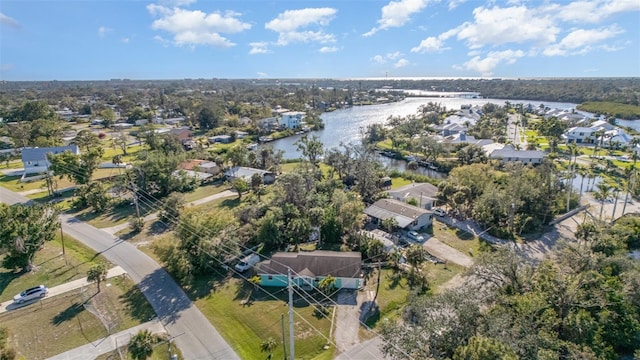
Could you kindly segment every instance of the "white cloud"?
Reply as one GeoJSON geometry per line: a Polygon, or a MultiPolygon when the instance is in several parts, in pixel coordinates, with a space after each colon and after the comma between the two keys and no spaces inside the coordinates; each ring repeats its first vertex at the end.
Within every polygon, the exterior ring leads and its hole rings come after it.
{"type": "Polygon", "coordinates": [[[381,55],[375,55],[372,59],[373,62],[380,64],[382,64],[386,63],[386,59],[381,55]]]}
{"type": "Polygon", "coordinates": [[[388,62],[393,62],[397,60],[399,60],[393,65],[396,67],[400,67],[404,66],[409,63],[405,60],[400,58],[404,55],[404,54],[398,51],[390,53],[388,53],[384,55],[376,55],[370,59],[377,64],[384,64],[388,62]],[[401,65],[399,66],[395,66],[399,63],[401,63],[401,65]]]}
{"type": "Polygon", "coordinates": [[[160,3],[167,6],[184,6],[189,5],[196,2],[196,0],[161,0],[160,3]]]}
{"type": "Polygon", "coordinates": [[[609,0],[604,3],[601,9],[603,13],[607,15],[611,15],[622,12],[640,11],[640,2],[636,0],[609,0]]]}
{"type": "Polygon", "coordinates": [[[0,64],[0,72],[4,72],[12,70],[15,67],[14,64],[0,64]]]}
{"type": "Polygon", "coordinates": [[[429,37],[421,41],[421,42],[418,46],[411,49],[411,52],[418,53],[435,52],[445,50],[449,48],[443,48],[444,41],[455,35],[459,30],[455,28],[441,34],[437,37],[429,37]]]}
{"type": "Polygon", "coordinates": [[[260,78],[264,78],[268,77],[268,74],[263,72],[257,72],[257,76],[260,78]]]}
{"type": "Polygon", "coordinates": [[[238,18],[241,14],[232,11],[228,11],[224,13],[219,12],[205,13],[199,10],[188,10],[175,7],[171,9],[160,5],[152,4],[146,6],[151,15],[159,18],[154,20],[151,27],[155,30],[162,30],[172,34],[174,44],[179,46],[186,45],[194,46],[197,45],[210,45],[216,47],[230,47],[236,45],[221,35],[221,33],[237,33],[251,28],[251,24],[243,22],[238,18]]]}
{"type": "Polygon", "coordinates": [[[441,50],[443,45],[443,41],[438,38],[434,37],[429,37],[421,41],[422,42],[418,46],[411,49],[411,52],[418,53],[433,52],[441,50]]]}
{"type": "Polygon", "coordinates": [[[593,50],[593,46],[602,41],[616,36],[624,32],[624,31],[615,25],[613,25],[607,28],[591,29],[578,29],[573,31],[563,38],[559,43],[551,45],[543,51],[543,54],[549,56],[559,56],[579,54],[583,54],[593,50]]]}
{"type": "Polygon", "coordinates": [[[20,28],[20,24],[14,19],[0,12],[0,25],[5,25],[14,28],[20,28]]]}
{"type": "Polygon", "coordinates": [[[466,2],[468,0],[449,0],[448,9],[451,10],[455,9],[458,6],[466,2]]]}
{"type": "Polygon", "coordinates": [[[399,68],[404,67],[408,65],[409,65],[409,61],[405,59],[400,59],[394,65],[393,64],[394,68],[399,68]]]}
{"type": "Polygon", "coordinates": [[[325,46],[319,49],[320,54],[321,53],[330,53],[337,52],[338,50],[338,48],[334,46],[325,46]]]}
{"type": "Polygon", "coordinates": [[[390,53],[386,54],[386,57],[391,60],[394,60],[402,56],[402,54],[401,53],[397,51],[398,52],[390,53]]]}
{"type": "Polygon", "coordinates": [[[476,56],[463,64],[462,68],[468,70],[474,71],[479,73],[483,76],[492,76],[495,67],[502,63],[511,64],[515,63],[517,60],[525,55],[523,51],[519,50],[506,50],[504,51],[489,52],[485,58],[481,58],[480,56],[476,56]]]}
{"type": "Polygon", "coordinates": [[[130,38],[128,37],[124,37],[126,38],[122,38],[121,41],[126,44],[128,44],[130,42],[130,38]]]}
{"type": "Polygon", "coordinates": [[[461,25],[457,34],[458,40],[465,40],[470,48],[479,48],[489,45],[500,45],[510,43],[522,43],[531,42],[535,44],[544,45],[555,42],[556,37],[560,30],[556,25],[551,16],[543,14],[523,6],[502,8],[496,6],[490,9],[481,7],[474,9],[474,22],[468,22],[461,25]]]}
{"type": "Polygon", "coordinates": [[[251,48],[249,52],[250,55],[260,54],[264,54],[269,52],[268,47],[268,43],[266,42],[253,42],[249,44],[251,48]]]}
{"type": "Polygon", "coordinates": [[[291,43],[300,42],[307,42],[330,43],[335,42],[335,36],[332,34],[324,33],[320,28],[327,26],[333,19],[338,10],[331,8],[306,8],[297,10],[288,10],[278,15],[278,17],[266,23],[264,28],[277,32],[279,35],[277,45],[285,46],[291,43]],[[310,27],[315,27],[315,30],[302,30],[310,27]]]}
{"type": "Polygon", "coordinates": [[[155,40],[160,43],[165,47],[168,47],[171,43],[171,41],[162,37],[163,36],[157,35],[155,37],[154,35],[154,40],[155,40]]]}
{"type": "Polygon", "coordinates": [[[114,30],[112,29],[104,26],[100,26],[98,29],[98,35],[101,37],[105,37],[107,33],[111,32],[114,30]]]}
{"type": "Polygon", "coordinates": [[[412,15],[421,11],[425,8],[428,2],[427,0],[401,0],[397,1],[391,1],[381,9],[382,14],[381,18],[377,21],[378,25],[363,35],[363,36],[367,37],[375,34],[376,32],[390,28],[403,26],[410,21],[412,15]]]}

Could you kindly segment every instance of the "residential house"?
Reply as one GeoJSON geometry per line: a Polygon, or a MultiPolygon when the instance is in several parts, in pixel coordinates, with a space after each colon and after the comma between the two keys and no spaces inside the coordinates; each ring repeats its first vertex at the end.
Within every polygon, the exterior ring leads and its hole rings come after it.
{"type": "Polygon", "coordinates": [[[288,287],[288,270],[291,268],[293,284],[304,289],[316,288],[321,280],[329,276],[335,277],[335,287],[339,289],[359,289],[363,283],[361,275],[361,264],[362,260],[360,252],[315,251],[311,252],[277,252],[270,259],[257,264],[256,269],[262,286],[288,287]]]}
{"type": "Polygon", "coordinates": [[[398,241],[397,237],[384,231],[380,229],[374,229],[370,231],[365,230],[361,230],[359,233],[364,236],[370,238],[377,240],[383,245],[383,252],[387,253],[391,252],[396,249],[396,244],[398,241]]]}
{"type": "Polygon", "coordinates": [[[216,135],[218,136],[213,136],[208,138],[208,142],[211,144],[216,143],[225,143],[225,144],[233,142],[233,138],[229,135],[216,135]]]}
{"type": "Polygon", "coordinates": [[[169,130],[169,134],[175,137],[180,141],[183,143],[186,140],[190,139],[192,134],[192,131],[187,127],[183,127],[179,128],[173,128],[169,130]]]}
{"type": "Polygon", "coordinates": [[[616,127],[616,128],[604,132],[602,140],[603,147],[610,148],[618,148],[625,147],[629,145],[633,138],[633,137],[629,135],[622,129],[616,127]]]}
{"type": "Polygon", "coordinates": [[[490,159],[499,160],[503,163],[510,162],[521,162],[524,164],[540,164],[546,154],[542,151],[534,150],[517,150],[511,145],[505,145],[501,148],[496,148],[489,152],[487,154],[490,159]]]}
{"type": "Polygon", "coordinates": [[[214,162],[206,160],[194,159],[179,164],[178,169],[183,170],[197,171],[213,175],[218,175],[221,171],[220,167],[214,162]]]}
{"type": "Polygon", "coordinates": [[[245,167],[237,166],[232,168],[225,172],[225,175],[229,181],[240,178],[250,182],[253,174],[260,174],[263,178],[263,183],[268,185],[274,183],[276,178],[275,173],[260,169],[245,167]]]}
{"type": "Polygon", "coordinates": [[[567,143],[577,143],[575,144],[584,143],[592,143],[594,139],[592,134],[596,131],[590,127],[572,127],[567,130],[562,136],[567,143]]]}
{"type": "Polygon", "coordinates": [[[434,207],[437,200],[437,194],[438,190],[436,186],[428,183],[413,183],[387,192],[393,199],[395,199],[406,203],[412,199],[418,203],[418,207],[428,210],[432,209],[434,207]]]}
{"type": "Polygon", "coordinates": [[[269,118],[265,118],[257,120],[257,126],[262,129],[266,131],[270,131],[274,129],[278,126],[278,118],[276,117],[267,117],[269,118]]]}
{"type": "Polygon", "coordinates": [[[303,112],[294,111],[291,111],[283,113],[279,121],[280,126],[289,129],[300,128],[302,120],[306,114],[303,112]]]}
{"type": "Polygon", "coordinates": [[[135,126],[141,126],[147,124],[148,124],[149,120],[147,119],[139,119],[134,121],[135,126]]]}
{"type": "Polygon", "coordinates": [[[48,154],[58,154],[69,151],[76,155],[80,155],[80,150],[77,145],[71,145],[67,146],[52,147],[38,148],[24,148],[22,151],[22,159],[24,170],[24,175],[38,173],[46,172],[51,164],[50,163],[47,157],[48,154]]]}
{"type": "Polygon", "coordinates": [[[236,138],[238,139],[242,139],[246,138],[249,134],[248,132],[237,130],[236,132],[235,130],[236,138]]]}
{"type": "Polygon", "coordinates": [[[380,224],[385,220],[392,218],[396,220],[399,228],[412,230],[416,230],[430,226],[433,220],[433,212],[416,206],[410,205],[395,199],[380,199],[365,209],[365,214],[368,215],[370,221],[375,224],[380,224]]]}

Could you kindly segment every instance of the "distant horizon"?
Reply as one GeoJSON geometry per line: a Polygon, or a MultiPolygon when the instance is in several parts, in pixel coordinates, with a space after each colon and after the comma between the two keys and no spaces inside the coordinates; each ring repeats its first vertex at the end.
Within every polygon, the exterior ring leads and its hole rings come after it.
{"type": "Polygon", "coordinates": [[[622,78],[640,76],[640,1],[628,0],[380,0],[358,1],[330,0],[281,0],[272,2],[249,0],[148,0],[144,1],[4,0],[0,12],[0,81],[98,81],[102,79],[130,79],[134,80],[208,78],[231,79],[389,79],[424,78],[447,79],[469,78],[494,79],[541,78],[622,78]]]}
{"type": "Polygon", "coordinates": [[[62,80],[58,79],[40,80],[0,80],[0,83],[39,82],[96,82],[119,81],[178,81],[201,80],[213,81],[217,80],[230,81],[269,81],[292,80],[304,80],[308,81],[319,80],[350,81],[417,81],[432,80],[436,81],[455,80],[518,80],[527,81],[536,80],[540,81],[549,80],[587,80],[610,79],[640,79],[640,76],[602,76],[598,77],[594,76],[575,77],[569,76],[547,77],[453,77],[406,76],[408,77],[309,77],[300,77],[296,78],[292,77],[256,78],[207,78],[203,77],[183,78],[122,78],[100,79],[84,79],[62,80]]]}

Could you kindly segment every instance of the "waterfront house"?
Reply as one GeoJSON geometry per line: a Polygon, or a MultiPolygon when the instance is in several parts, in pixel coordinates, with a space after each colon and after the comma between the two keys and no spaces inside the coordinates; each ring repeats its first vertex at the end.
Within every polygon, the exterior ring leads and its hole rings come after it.
{"type": "Polygon", "coordinates": [[[407,203],[413,199],[418,203],[418,207],[428,210],[432,209],[434,207],[437,200],[437,194],[438,190],[436,186],[428,183],[413,183],[387,192],[394,199],[407,203]]]}
{"type": "Polygon", "coordinates": [[[275,173],[260,169],[245,167],[237,166],[232,168],[225,172],[226,179],[230,181],[237,179],[243,179],[246,181],[251,182],[251,179],[254,174],[260,174],[263,178],[263,183],[267,185],[274,183],[276,178],[275,173]]]}
{"type": "Polygon", "coordinates": [[[380,225],[384,220],[392,218],[396,220],[398,227],[402,229],[415,230],[421,229],[432,225],[433,217],[434,212],[415,206],[411,205],[395,199],[382,199],[377,201],[373,204],[366,208],[364,212],[368,216],[371,223],[380,225]]]}
{"type": "Polygon", "coordinates": [[[80,151],[77,145],[70,145],[68,146],[36,148],[24,148],[21,153],[24,171],[24,175],[46,172],[51,164],[50,163],[47,156],[50,154],[59,154],[68,151],[79,156],[80,151]]]}
{"type": "Polygon", "coordinates": [[[521,162],[524,164],[540,164],[546,154],[542,151],[534,150],[517,150],[511,145],[505,145],[501,148],[493,147],[493,150],[487,153],[489,158],[495,160],[500,160],[503,164],[509,162],[521,162]]]}
{"type": "Polygon", "coordinates": [[[357,289],[361,287],[363,279],[361,277],[361,252],[315,251],[312,252],[277,252],[270,259],[257,264],[256,269],[262,286],[286,287],[288,283],[288,269],[292,269],[292,282],[297,286],[306,289],[311,289],[317,287],[320,281],[329,276],[335,277],[335,287],[339,289],[357,289]]]}
{"type": "Polygon", "coordinates": [[[291,129],[300,128],[302,120],[306,114],[304,112],[292,111],[287,112],[283,113],[279,121],[280,126],[284,128],[291,129]]]}
{"type": "Polygon", "coordinates": [[[583,143],[593,143],[593,134],[595,130],[589,127],[572,127],[565,132],[562,137],[564,138],[567,143],[574,143],[578,144],[583,143]]]}

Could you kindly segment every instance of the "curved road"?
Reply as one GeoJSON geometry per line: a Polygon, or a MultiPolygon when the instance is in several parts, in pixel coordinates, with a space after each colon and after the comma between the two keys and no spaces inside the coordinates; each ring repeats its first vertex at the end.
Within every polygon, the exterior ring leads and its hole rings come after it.
{"type": "MultiPolygon", "coordinates": [[[[237,355],[200,311],[193,304],[184,292],[165,270],[161,268],[159,264],[132,245],[73,217],[62,214],[61,218],[63,231],[67,233],[104,256],[113,263],[123,268],[138,286],[154,309],[158,317],[162,322],[171,336],[175,337],[174,342],[180,349],[185,359],[193,360],[206,359],[240,359],[237,355]]],[[[4,188],[0,187],[0,202],[11,204],[30,201],[29,199],[4,188]]]]}

